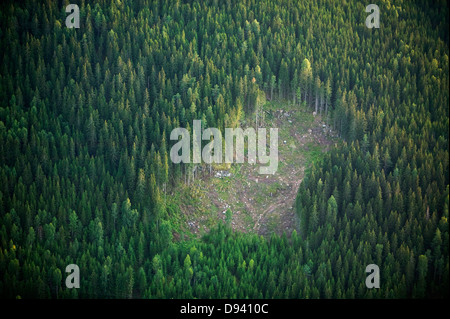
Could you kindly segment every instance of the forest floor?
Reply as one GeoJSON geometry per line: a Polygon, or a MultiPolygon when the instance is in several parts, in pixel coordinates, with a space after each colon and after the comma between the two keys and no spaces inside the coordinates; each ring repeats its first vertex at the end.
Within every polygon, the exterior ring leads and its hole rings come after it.
{"type": "MultiPolygon", "coordinates": [[[[170,196],[169,200],[173,207],[179,208],[180,213],[177,217],[174,237],[178,238],[182,232],[186,236],[198,236],[203,234],[220,221],[225,220],[227,208],[231,210],[232,214],[231,225],[234,230],[245,232],[251,232],[268,237],[274,232],[280,235],[285,231],[288,238],[293,230],[299,231],[297,214],[295,214],[295,201],[298,189],[306,170],[337,142],[335,135],[325,123],[320,115],[314,116],[311,110],[304,106],[293,105],[292,103],[272,101],[267,103],[262,107],[264,114],[264,121],[259,127],[274,128],[278,128],[278,169],[274,175],[265,175],[259,174],[259,167],[264,164],[234,163],[227,169],[213,169],[211,174],[207,165],[202,166],[202,171],[190,185],[181,183],[170,196]]],[[[242,126],[252,125],[243,121],[242,126]]]]}

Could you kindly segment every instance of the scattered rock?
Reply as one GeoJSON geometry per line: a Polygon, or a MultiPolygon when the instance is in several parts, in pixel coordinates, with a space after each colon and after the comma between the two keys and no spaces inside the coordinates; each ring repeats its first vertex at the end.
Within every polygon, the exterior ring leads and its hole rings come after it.
{"type": "Polygon", "coordinates": [[[232,174],[228,171],[218,171],[215,173],[215,177],[221,178],[224,177],[230,177],[231,175],[232,174]]]}

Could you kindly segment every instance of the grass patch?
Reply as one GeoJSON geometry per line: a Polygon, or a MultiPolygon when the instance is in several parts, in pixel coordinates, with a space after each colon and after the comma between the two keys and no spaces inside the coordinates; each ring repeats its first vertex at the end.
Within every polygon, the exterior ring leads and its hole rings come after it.
{"type": "Polygon", "coordinates": [[[315,143],[309,143],[308,142],[307,147],[308,150],[304,152],[304,154],[306,161],[307,166],[308,166],[313,163],[316,163],[322,159],[324,153],[321,146],[315,143]]]}

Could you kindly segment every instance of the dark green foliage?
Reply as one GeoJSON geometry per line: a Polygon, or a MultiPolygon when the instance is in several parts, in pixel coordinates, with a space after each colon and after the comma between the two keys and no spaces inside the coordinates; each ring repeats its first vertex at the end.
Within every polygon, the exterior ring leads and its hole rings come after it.
{"type": "Polygon", "coordinates": [[[178,1],[141,1],[80,1],[81,29],[65,28],[66,10],[60,2],[4,1],[0,4],[0,193],[0,296],[11,298],[137,298],[395,298],[448,296],[449,117],[448,10],[446,2],[407,1],[381,4],[381,29],[367,29],[364,25],[366,14],[362,3],[342,1],[178,1]],[[267,238],[232,232],[229,225],[220,225],[200,240],[176,241],[167,215],[174,213],[164,200],[175,184],[184,181],[190,167],[171,164],[169,134],[174,127],[191,127],[193,119],[201,119],[204,126],[226,127],[238,124],[241,112],[254,113],[260,91],[265,91],[266,96],[306,104],[325,118],[345,141],[310,168],[299,189],[296,206],[302,232],[267,238]],[[381,289],[368,290],[365,286],[365,266],[374,262],[381,266],[381,289]],[[81,267],[80,289],[65,288],[65,266],[74,263],[81,267]]]}

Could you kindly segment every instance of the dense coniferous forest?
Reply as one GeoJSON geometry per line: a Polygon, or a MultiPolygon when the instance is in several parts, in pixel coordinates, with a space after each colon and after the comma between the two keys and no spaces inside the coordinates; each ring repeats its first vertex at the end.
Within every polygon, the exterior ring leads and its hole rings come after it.
{"type": "Polygon", "coordinates": [[[380,1],[380,29],[365,27],[366,4],[359,1],[294,1],[288,0],[168,1],[126,0],[74,1],[80,7],[80,29],[65,27],[67,1],[27,1],[3,1],[0,6],[0,287],[2,298],[397,298],[449,297],[449,62],[448,7],[445,1],[380,1]],[[193,119],[201,119],[203,127],[233,127],[256,110],[259,95],[293,104],[303,103],[328,120],[343,142],[314,163],[301,183],[295,204],[301,227],[291,234],[265,236],[233,231],[227,221],[200,238],[187,240],[176,238],[169,218],[177,212],[162,199],[192,171],[189,165],[170,162],[170,132],[177,127],[191,128],[193,119]],[[80,289],[69,289],[64,286],[67,264],[78,264],[81,272],[80,289]],[[377,264],[381,272],[381,288],[366,289],[366,265],[377,264]]]}

